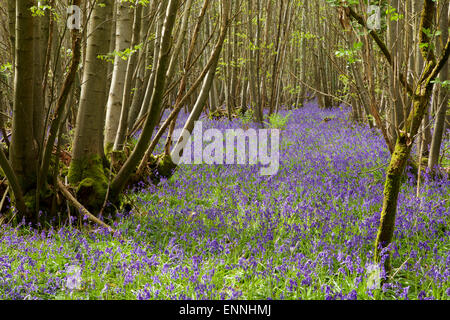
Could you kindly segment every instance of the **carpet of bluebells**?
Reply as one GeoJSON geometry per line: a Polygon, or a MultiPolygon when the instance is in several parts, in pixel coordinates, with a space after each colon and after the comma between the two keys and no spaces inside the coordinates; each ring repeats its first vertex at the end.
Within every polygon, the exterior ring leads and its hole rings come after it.
{"type": "MultiPolygon", "coordinates": [[[[416,197],[416,182],[412,176],[406,176],[400,195],[394,242],[391,247],[393,271],[391,278],[379,281],[387,275],[373,264],[373,247],[379,222],[385,169],[389,156],[380,134],[366,126],[350,123],[347,109],[321,110],[312,103],[293,111],[282,135],[279,172],[273,176],[259,176],[259,165],[181,165],[169,180],[163,180],[158,187],[143,185],[128,190],[127,198],[135,203],[131,212],[120,214],[114,225],[124,239],[72,217],[73,223],[40,231],[32,230],[26,226],[1,225],[0,232],[0,299],[450,299],[450,182],[446,180],[431,181],[426,173],[420,188],[420,196],[416,197]]],[[[240,119],[216,121],[203,116],[203,129],[211,127],[222,129],[253,127],[240,119]]]]}

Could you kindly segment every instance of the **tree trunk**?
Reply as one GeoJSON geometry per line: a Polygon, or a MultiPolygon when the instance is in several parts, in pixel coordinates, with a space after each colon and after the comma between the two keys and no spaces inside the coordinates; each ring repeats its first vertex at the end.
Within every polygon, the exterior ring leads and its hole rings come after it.
{"type": "Polygon", "coordinates": [[[163,34],[163,27],[165,14],[165,10],[167,7],[167,0],[162,0],[158,14],[159,16],[157,20],[156,36],[154,46],[153,60],[152,69],[149,81],[146,88],[144,97],[142,105],[137,120],[142,119],[147,112],[149,111],[150,107],[151,100],[153,96],[154,86],[155,88],[156,75],[158,68],[159,59],[162,38],[163,34]]]}
{"type": "MultiPolygon", "coordinates": [[[[388,44],[393,54],[393,60],[394,68],[389,70],[389,83],[390,93],[392,101],[391,106],[389,133],[389,137],[391,141],[396,141],[399,128],[403,125],[404,117],[400,90],[398,81],[396,81],[402,62],[398,53],[401,49],[401,40],[397,39],[400,33],[399,26],[399,21],[391,20],[388,24],[388,44]]],[[[399,9],[399,0],[392,0],[391,6],[398,11],[399,9]]]]}
{"type": "MultiPolygon", "coordinates": [[[[170,155],[170,151],[172,140],[172,135],[176,125],[177,117],[179,112],[183,106],[184,102],[180,101],[185,100],[186,96],[184,93],[187,85],[188,77],[187,69],[192,62],[192,59],[202,23],[203,23],[210,1],[211,0],[204,0],[203,4],[202,9],[199,16],[197,17],[197,21],[190,42],[186,58],[185,59],[183,68],[184,73],[181,79],[175,103],[175,108],[178,108],[170,124],[165,144],[165,155],[170,155]]],[[[154,146],[150,145],[149,149],[148,149],[144,158],[145,162],[153,150],[154,146]]],[[[156,139],[154,142],[155,143],[159,142],[156,139]]]]}
{"type": "MultiPolygon", "coordinates": [[[[151,50],[151,45],[147,44],[148,40],[147,37],[147,33],[149,30],[150,22],[148,16],[151,12],[149,6],[147,6],[142,9],[141,24],[140,39],[144,44],[142,49],[139,54],[139,59],[135,85],[135,93],[134,93],[129,112],[127,123],[127,128],[130,132],[134,126],[140,110],[149,78],[149,71],[146,64],[147,56],[151,50]]],[[[157,1],[153,1],[152,7],[156,7],[157,1]]],[[[152,8],[152,12],[157,9],[156,8],[152,8]]]]}
{"type": "MultiPolygon", "coordinates": [[[[129,57],[127,66],[125,79],[122,100],[122,107],[120,117],[119,124],[116,135],[114,145],[114,151],[119,151],[123,150],[123,148],[127,131],[129,111],[131,106],[133,76],[133,74],[135,71],[135,67],[138,60],[138,54],[134,53],[129,57]]],[[[141,28],[142,5],[138,4],[135,9],[134,15],[132,39],[131,42],[131,47],[133,48],[138,45],[141,28]]]]}
{"type": "Polygon", "coordinates": [[[450,41],[448,38],[443,53],[438,61],[434,54],[434,50],[430,50],[431,38],[426,34],[426,30],[431,30],[433,26],[433,19],[436,9],[434,0],[425,0],[421,16],[420,31],[420,46],[422,55],[425,61],[425,69],[418,81],[417,89],[415,90],[413,98],[413,106],[409,113],[402,130],[399,132],[394,151],[391,157],[390,163],[387,172],[384,190],[384,197],[379,228],[375,244],[375,262],[380,263],[384,260],[384,264],[385,270],[389,273],[391,268],[390,261],[390,253],[386,252],[386,257],[382,256],[383,249],[387,248],[392,240],[394,230],[397,206],[398,195],[400,190],[402,176],[416,135],[419,129],[428,106],[433,89],[433,82],[448,59],[450,52],[450,41]]]}
{"type": "MultiPolygon", "coordinates": [[[[218,42],[217,42],[213,51],[214,59],[209,69],[197,99],[188,119],[185,124],[183,130],[191,134],[195,123],[199,118],[202,112],[212,86],[220,55],[226,35],[229,21],[229,12],[230,8],[228,0],[222,0],[223,6],[221,31],[218,42]]],[[[187,143],[180,136],[170,155],[172,160],[177,155],[178,150],[182,150],[187,143]]],[[[171,173],[163,170],[162,174],[167,176],[171,173]]],[[[167,161],[163,158],[163,162],[167,161]]]]}
{"type": "Polygon", "coordinates": [[[104,147],[106,154],[112,149],[118,130],[124,92],[125,83],[125,79],[127,71],[127,60],[131,60],[131,56],[125,59],[122,56],[122,52],[126,49],[130,49],[132,30],[132,11],[129,3],[121,2],[116,5],[117,14],[116,27],[115,52],[114,65],[112,79],[106,109],[106,117],[105,130],[104,147]]]}
{"type": "Polygon", "coordinates": [[[9,35],[11,46],[11,54],[13,58],[15,55],[15,46],[16,30],[15,26],[16,22],[16,0],[8,0],[8,19],[9,35]]]}
{"type": "MultiPolygon", "coordinates": [[[[448,108],[448,91],[442,88],[441,87],[437,107],[438,108],[434,125],[434,135],[433,133],[428,163],[428,168],[433,169],[438,165],[440,152],[442,141],[445,125],[446,112],[448,108]]],[[[441,25],[440,29],[442,32],[441,36],[444,42],[448,37],[448,33],[449,9],[449,2],[443,4],[443,7],[441,21],[441,25]]],[[[448,61],[442,69],[439,78],[443,81],[448,79],[448,61]]]]}
{"type": "Polygon", "coordinates": [[[149,108],[149,115],[145,122],[143,131],[137,144],[130,156],[120,170],[114,179],[111,184],[111,198],[117,198],[125,186],[130,176],[137,166],[143,157],[147,149],[161,111],[161,107],[163,99],[163,95],[165,90],[167,68],[170,61],[171,37],[174,24],[178,7],[179,0],[169,0],[167,7],[166,16],[164,24],[159,55],[155,76],[155,84],[149,108]]]}
{"type": "Polygon", "coordinates": [[[34,118],[33,95],[34,81],[33,74],[34,66],[33,61],[34,55],[33,18],[30,8],[35,5],[33,0],[18,0],[16,3],[16,41],[14,93],[14,98],[12,132],[10,155],[9,155],[12,167],[17,175],[19,184],[25,196],[31,189],[35,188],[37,177],[37,164],[38,148],[33,129],[34,118]]]}
{"type": "Polygon", "coordinates": [[[88,33],[86,58],[84,66],[80,100],[77,118],[77,126],[75,131],[72,155],[68,177],[70,184],[78,186],[78,197],[89,209],[98,209],[103,203],[106,195],[108,182],[103,169],[103,134],[105,110],[105,90],[107,90],[107,78],[108,62],[99,59],[98,55],[105,55],[109,51],[111,27],[109,23],[105,23],[113,10],[113,0],[103,0],[96,3],[92,11],[88,26],[88,33]]]}
{"type": "Polygon", "coordinates": [[[43,47],[48,45],[45,41],[45,38],[41,32],[41,25],[43,17],[35,16],[37,17],[33,17],[34,22],[33,26],[34,30],[34,38],[33,42],[34,46],[33,65],[33,108],[34,106],[33,115],[33,126],[34,134],[37,144],[39,150],[42,146],[44,130],[44,104],[42,87],[43,81],[43,54],[43,47]]]}

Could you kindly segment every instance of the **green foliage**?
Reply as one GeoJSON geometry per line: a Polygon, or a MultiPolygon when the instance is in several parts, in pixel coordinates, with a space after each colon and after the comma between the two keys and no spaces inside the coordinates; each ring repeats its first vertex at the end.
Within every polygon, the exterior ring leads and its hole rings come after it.
{"type": "Polygon", "coordinates": [[[51,12],[55,10],[51,7],[52,6],[41,4],[39,1],[37,6],[33,6],[30,8],[33,17],[40,17],[45,16],[45,11],[47,10],[51,12]]]}
{"type": "Polygon", "coordinates": [[[7,82],[7,80],[12,74],[12,64],[8,62],[2,65],[0,65],[0,94],[1,92],[1,86],[3,81],[7,82]]]}
{"type": "MultiPolygon", "coordinates": [[[[427,41],[431,41],[431,40],[436,38],[442,34],[442,31],[435,29],[437,30],[432,30],[428,28],[423,28],[422,31],[426,36],[429,40],[425,40],[427,41]]],[[[428,42],[423,42],[425,43],[420,43],[419,46],[421,49],[425,49],[434,50],[435,46],[434,43],[428,42]]]]}
{"type": "Polygon", "coordinates": [[[441,81],[440,78],[437,78],[434,80],[430,82],[432,83],[442,87],[443,88],[449,90],[450,88],[450,80],[441,81]]]}
{"type": "Polygon", "coordinates": [[[268,116],[267,118],[269,122],[263,122],[271,128],[278,129],[285,129],[287,123],[291,117],[292,113],[293,112],[290,112],[285,116],[284,117],[277,113],[274,113],[268,116]]]}
{"type": "Polygon", "coordinates": [[[392,7],[393,6],[388,6],[387,10],[385,11],[387,16],[388,16],[391,21],[398,21],[403,19],[404,17],[404,15],[397,12],[396,8],[392,7]]]}
{"type": "Polygon", "coordinates": [[[7,73],[12,71],[12,64],[8,62],[9,63],[6,63],[2,65],[0,65],[0,73],[7,73]]]}
{"type": "Polygon", "coordinates": [[[343,99],[348,95],[350,94],[350,86],[353,81],[348,75],[344,74],[340,74],[338,78],[339,82],[343,83],[343,87],[337,91],[337,95],[341,97],[343,99]]]}
{"type": "Polygon", "coordinates": [[[335,53],[336,56],[339,57],[346,59],[349,64],[352,64],[356,62],[360,62],[361,60],[357,58],[359,51],[361,51],[363,44],[362,42],[355,42],[352,48],[351,49],[339,48],[335,53]]]}
{"type": "Polygon", "coordinates": [[[289,92],[290,95],[295,95],[300,93],[302,88],[300,85],[295,86],[295,87],[290,85],[283,87],[283,91],[285,91],[289,92]]]}
{"type": "Polygon", "coordinates": [[[339,0],[326,0],[326,2],[330,4],[332,7],[336,7],[340,6],[347,7],[359,4],[359,1],[357,0],[345,0],[347,1],[339,0]]]}
{"type": "Polygon", "coordinates": [[[142,49],[144,43],[140,43],[132,48],[126,48],[125,50],[121,51],[114,50],[114,51],[105,55],[99,55],[97,58],[101,60],[109,62],[114,63],[115,57],[117,56],[126,61],[130,57],[137,52],[142,49]]]}
{"type": "Polygon", "coordinates": [[[127,3],[128,2],[130,3],[130,7],[133,8],[134,8],[134,5],[137,4],[142,6],[146,6],[148,5],[150,0],[137,0],[139,1],[133,0],[119,0],[123,3],[127,3]]]}
{"type": "Polygon", "coordinates": [[[244,114],[241,114],[240,118],[242,122],[244,125],[247,124],[251,123],[253,120],[253,110],[251,109],[247,109],[244,114]]]}

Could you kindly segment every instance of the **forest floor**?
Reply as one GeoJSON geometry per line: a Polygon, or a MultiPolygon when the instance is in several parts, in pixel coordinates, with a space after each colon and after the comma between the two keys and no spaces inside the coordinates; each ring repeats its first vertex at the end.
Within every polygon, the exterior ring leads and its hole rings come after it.
{"type": "MultiPolygon", "coordinates": [[[[372,264],[374,244],[379,221],[383,192],[384,173],[389,156],[380,134],[366,127],[349,123],[347,109],[324,111],[310,103],[294,111],[282,134],[279,172],[273,176],[260,176],[257,165],[181,165],[171,179],[164,181],[157,187],[136,188],[127,192],[135,204],[132,212],[119,218],[113,226],[123,235],[124,241],[100,228],[76,228],[82,221],[41,232],[5,225],[0,228],[0,299],[412,299],[450,299],[450,180],[432,181],[425,176],[417,198],[415,181],[412,176],[405,179],[400,195],[392,252],[393,277],[380,286],[384,273],[372,264]]],[[[217,121],[203,118],[203,126],[223,129],[245,127],[240,119],[217,121]]]]}

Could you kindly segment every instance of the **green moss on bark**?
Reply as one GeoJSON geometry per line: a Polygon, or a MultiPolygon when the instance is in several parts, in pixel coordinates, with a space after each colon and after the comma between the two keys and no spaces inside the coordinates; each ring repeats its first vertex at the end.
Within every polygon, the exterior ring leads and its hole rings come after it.
{"type": "Polygon", "coordinates": [[[171,155],[166,155],[162,154],[158,156],[157,165],[157,171],[160,176],[167,178],[171,177],[175,168],[176,168],[176,164],[174,164],[170,156],[171,155]]]}
{"type": "Polygon", "coordinates": [[[94,155],[81,160],[72,159],[69,170],[68,179],[71,185],[76,187],[77,198],[89,209],[93,210],[100,209],[105,200],[108,186],[108,180],[104,172],[102,157],[94,155]]]}
{"type": "MultiPolygon", "coordinates": [[[[384,198],[379,227],[375,244],[375,260],[377,263],[381,262],[381,253],[380,249],[387,247],[391,243],[394,231],[397,205],[398,195],[402,181],[401,181],[406,164],[410,151],[410,147],[407,142],[408,140],[405,134],[401,134],[398,138],[394,152],[391,158],[390,164],[387,171],[384,189],[384,198]]],[[[388,256],[384,263],[385,268],[389,273],[390,269],[390,257],[388,256]]]]}
{"type": "Polygon", "coordinates": [[[104,152],[106,156],[109,156],[112,151],[113,153],[113,148],[114,144],[112,143],[107,143],[104,148],[104,152]]]}

